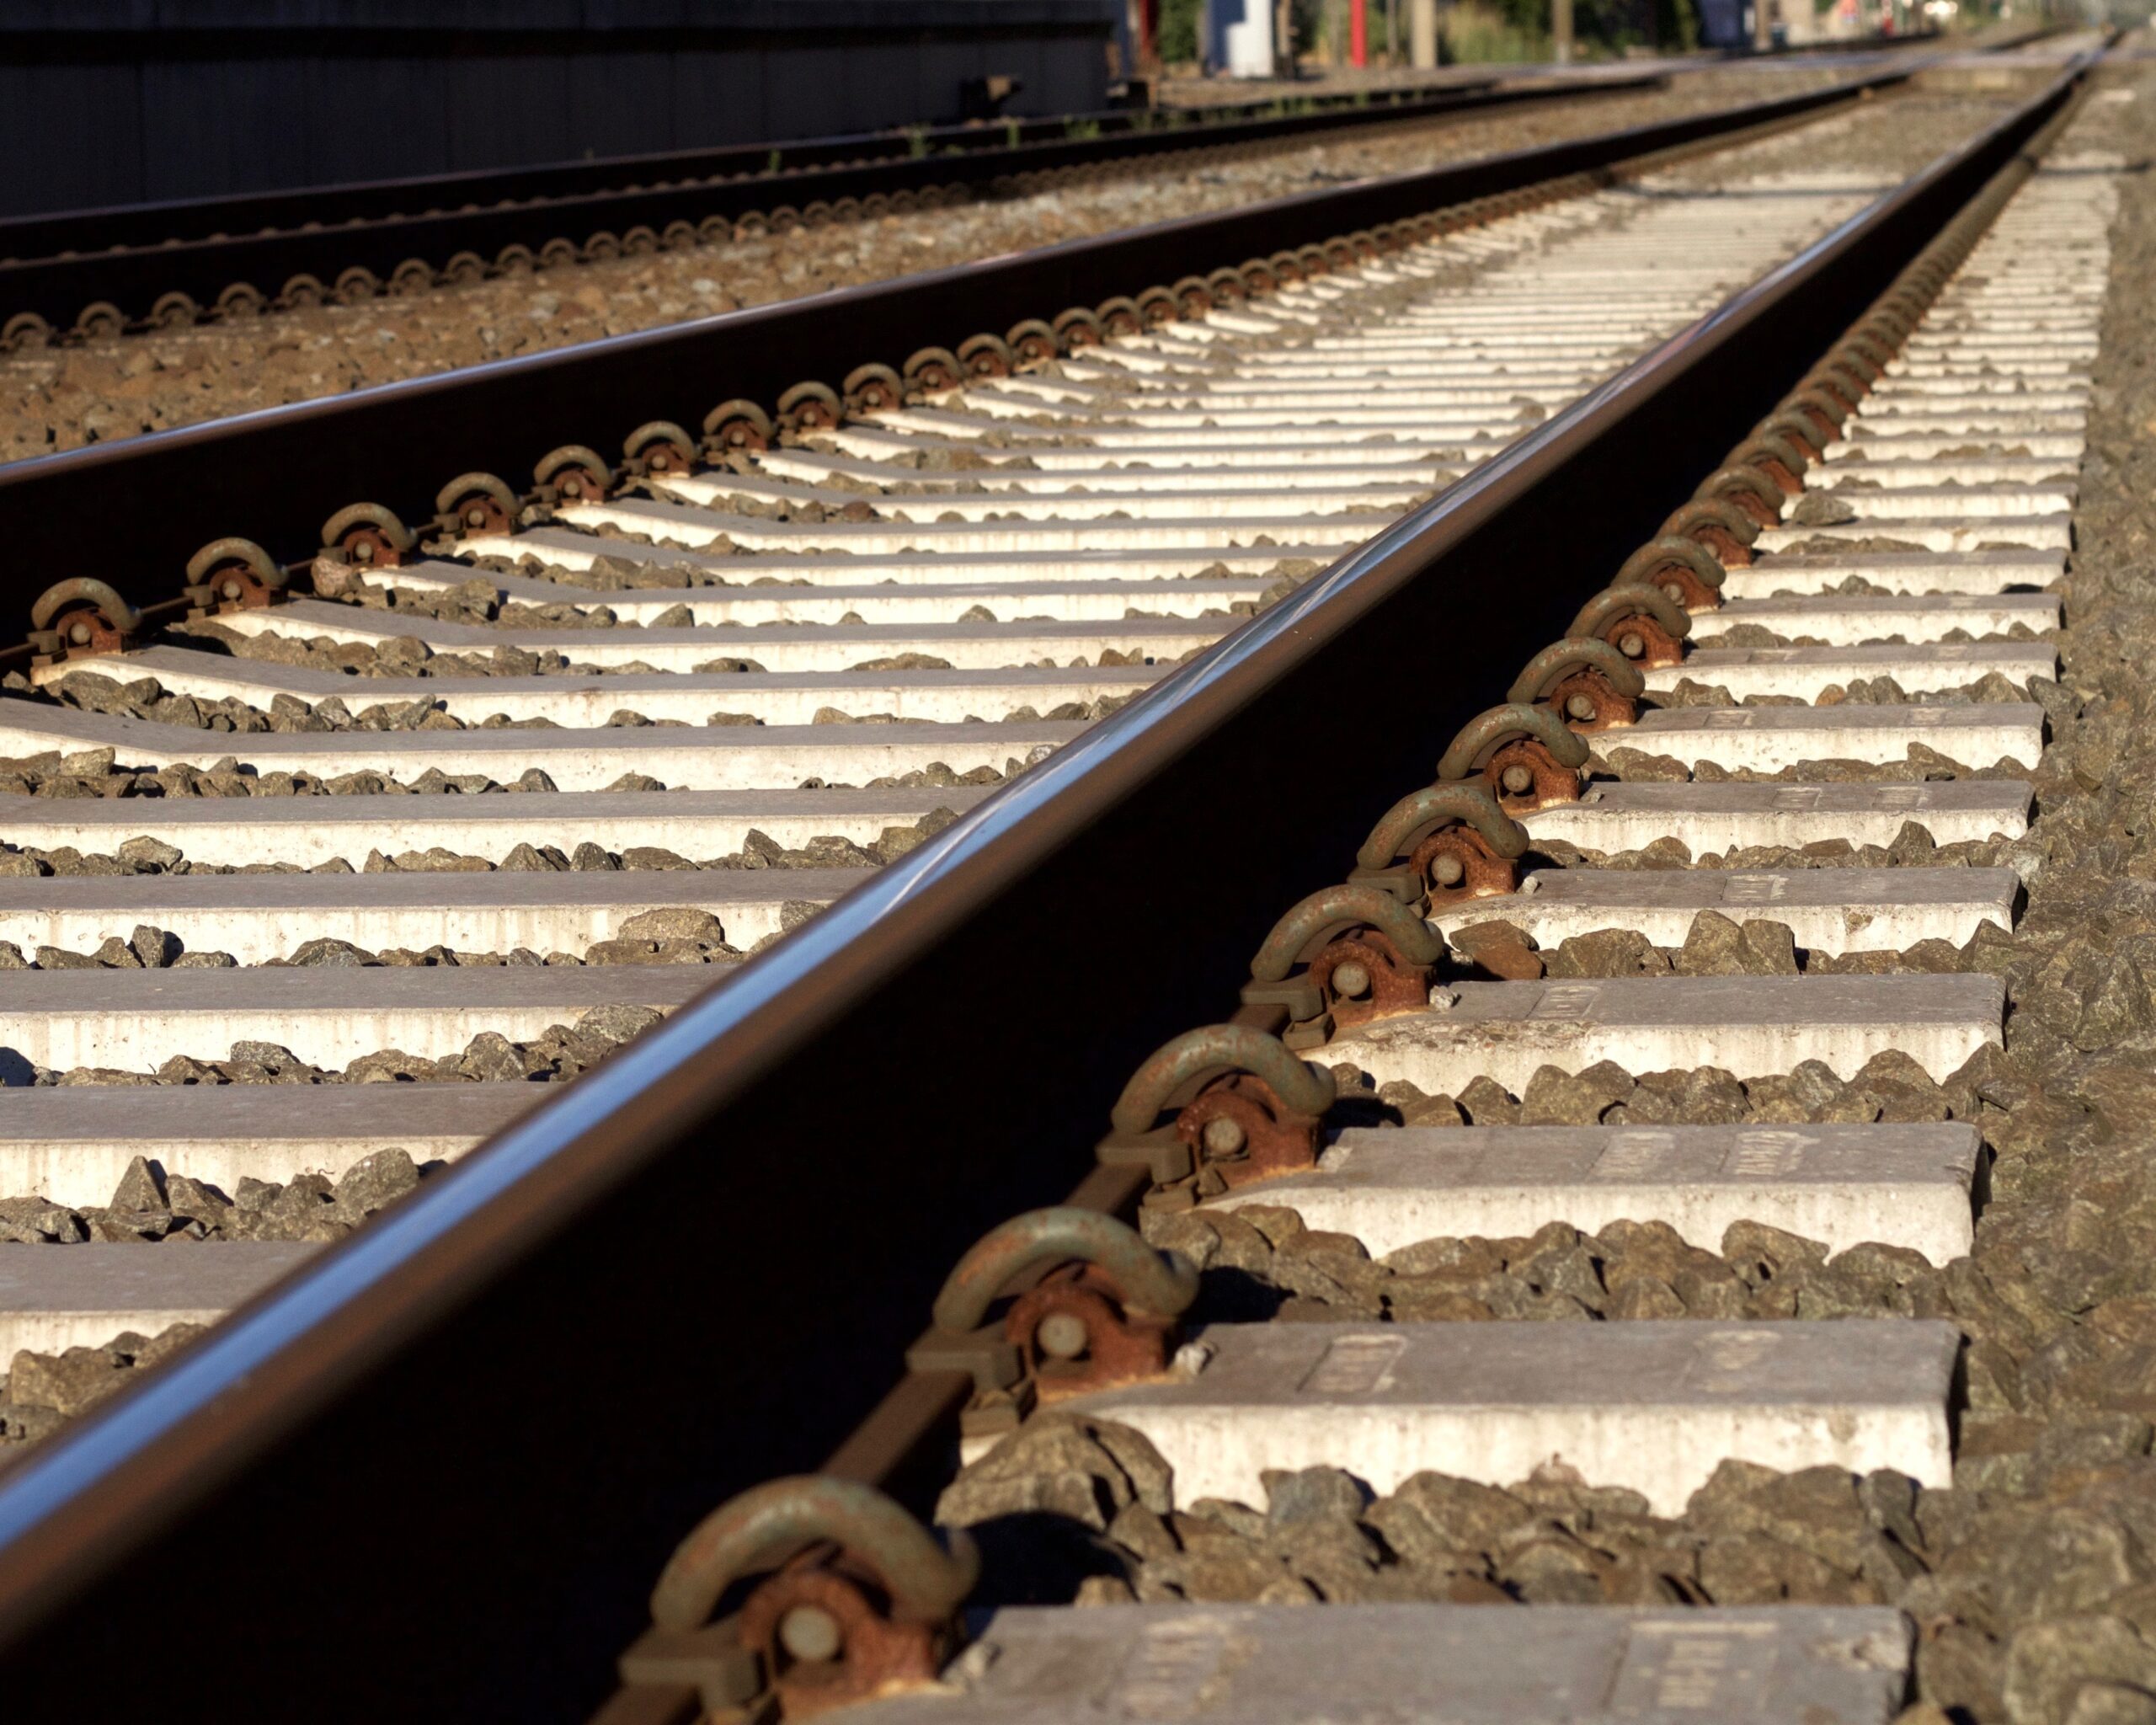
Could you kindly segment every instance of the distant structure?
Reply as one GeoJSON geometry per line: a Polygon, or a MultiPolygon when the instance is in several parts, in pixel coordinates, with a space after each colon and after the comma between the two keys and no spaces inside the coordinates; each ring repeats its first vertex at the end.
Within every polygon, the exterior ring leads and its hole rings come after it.
{"type": "Polygon", "coordinates": [[[375,0],[314,0],[305,7],[267,6],[256,0],[139,0],[129,6],[0,6],[0,154],[18,166],[0,184],[0,213],[14,214],[862,131],[995,115],[1081,112],[1104,108],[1123,0],[482,0],[392,8],[375,0]]]}

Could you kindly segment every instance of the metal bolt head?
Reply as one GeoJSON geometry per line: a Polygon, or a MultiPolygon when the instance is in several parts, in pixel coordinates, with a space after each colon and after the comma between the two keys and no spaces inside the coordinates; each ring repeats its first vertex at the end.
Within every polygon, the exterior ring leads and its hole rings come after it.
{"type": "Polygon", "coordinates": [[[227,576],[220,585],[219,591],[221,597],[229,601],[238,600],[242,595],[243,590],[240,583],[234,578],[227,576]]]}
{"type": "Polygon", "coordinates": [[[475,529],[483,527],[487,520],[487,514],[483,506],[475,504],[466,510],[464,519],[467,526],[475,529]]]}
{"type": "Polygon", "coordinates": [[[562,480],[560,489],[564,496],[574,498],[582,495],[583,488],[580,480],[572,474],[562,480]]]}
{"type": "Polygon", "coordinates": [[[1433,882],[1441,888],[1458,887],[1465,878],[1465,871],[1464,864],[1457,856],[1450,852],[1441,852],[1432,861],[1430,873],[1433,882]]]}
{"type": "Polygon", "coordinates": [[[1674,603],[1682,603],[1684,595],[1683,587],[1674,581],[1662,584],[1662,591],[1674,603]]]}
{"type": "Polygon", "coordinates": [[[1220,1115],[1206,1121],[1201,1135],[1203,1148],[1210,1155],[1217,1157],[1235,1156],[1245,1148],[1247,1140],[1246,1132],[1240,1122],[1228,1115],[1220,1115]]]}
{"type": "Polygon", "coordinates": [[[362,538],[352,543],[348,549],[351,561],[361,563],[371,563],[375,556],[375,547],[371,540],[362,538]]]}
{"type": "Polygon", "coordinates": [[[777,1637],[787,1653],[798,1662],[825,1664],[837,1657],[843,1648],[843,1634],[839,1622],[828,1610],[813,1605],[798,1605],[782,1615],[777,1627],[777,1637]]]}
{"type": "Polygon", "coordinates": [[[1054,1359],[1067,1360],[1075,1359],[1085,1352],[1090,1338],[1085,1321],[1075,1312],[1054,1311],[1043,1317],[1034,1331],[1034,1340],[1043,1353],[1054,1359]]]}
{"type": "Polygon", "coordinates": [[[1501,782],[1506,793],[1515,796],[1526,794],[1533,788],[1534,777],[1530,769],[1523,765],[1514,764],[1505,768],[1501,776],[1501,782]]]}
{"type": "Polygon", "coordinates": [[[70,640],[74,645],[87,645],[92,638],[92,632],[87,622],[78,620],[71,625],[68,633],[70,640]]]}
{"type": "Polygon", "coordinates": [[[1372,984],[1368,968],[1360,962],[1351,960],[1336,965],[1331,973],[1330,982],[1336,993],[1348,999],[1359,999],[1369,992],[1372,984]]]}
{"type": "Polygon", "coordinates": [[[1588,695],[1576,692],[1566,698],[1566,713],[1572,720],[1584,722],[1591,720],[1595,717],[1596,710],[1595,703],[1588,695]]]}
{"type": "Polygon", "coordinates": [[[1629,658],[1636,659],[1642,657],[1646,649],[1644,637],[1636,632],[1628,632],[1620,637],[1616,644],[1620,652],[1629,658]]]}

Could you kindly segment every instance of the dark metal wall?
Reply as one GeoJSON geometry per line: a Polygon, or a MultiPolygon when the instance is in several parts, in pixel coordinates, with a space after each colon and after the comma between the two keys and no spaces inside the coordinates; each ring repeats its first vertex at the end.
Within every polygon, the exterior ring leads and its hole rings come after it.
{"type": "Polygon", "coordinates": [[[1006,111],[1026,115],[1102,108],[1116,0],[0,0],[0,157],[18,165],[0,185],[0,216],[861,131],[958,120],[966,81],[1001,73],[1023,85],[1006,111]]]}

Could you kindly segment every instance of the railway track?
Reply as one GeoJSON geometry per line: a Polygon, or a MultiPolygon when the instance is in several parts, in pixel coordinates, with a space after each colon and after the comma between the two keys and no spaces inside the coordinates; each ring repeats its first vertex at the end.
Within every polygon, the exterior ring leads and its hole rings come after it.
{"type": "MultiPolygon", "coordinates": [[[[1037,192],[1139,172],[1190,172],[1322,135],[1424,124],[1664,88],[1668,72],[1598,72],[1566,81],[1512,77],[1199,107],[1119,110],[544,165],[0,220],[0,348],[9,352],[208,323],[250,323],[267,312],[403,296],[584,262],[726,245],[745,239],[1037,192]]],[[[1891,88],[1927,58],[1925,36],[1892,45],[1864,87],[1891,88]]],[[[2049,26],[1988,41],[1986,51],[2024,45],[2049,26]]]]}
{"type": "MultiPolygon", "coordinates": [[[[1464,1712],[1726,1710],[1886,1719],[1924,1674],[1876,1566],[1927,1566],[1918,1493],[1949,1485],[1967,1311],[1949,1303],[1848,1329],[1760,1294],[1785,1263],[1906,1288],[1968,1252],[1986,1176],[1975,1101],[2005,1012],[1983,943],[2015,922],[2075,490],[2114,185],[2100,162],[2031,172],[2076,113],[2085,58],[1882,199],[1877,174],[1655,160],[1250,264],[711,417],[640,427],[620,468],[585,447],[556,450],[529,499],[483,473],[451,482],[430,534],[369,505],[332,519],[303,598],[259,546],[218,542],[160,622],[78,580],[49,595],[0,715],[0,961],[9,1226],[56,1243],[0,1264],[18,1369],[83,1408],[334,1239],[352,1241],[18,1471],[0,1495],[14,1625],[95,1577],[107,1599],[177,1561],[208,1598],[263,1549],[191,1514],[144,1559],[137,1518],[173,1518],[243,1461],[267,1503],[307,1488],[421,1407],[462,1455],[568,1338],[606,1338],[598,1408],[563,1452],[634,1452],[643,1482],[593,1482],[586,1587],[613,1588],[726,1493],[830,1450],[830,1482],[759,1487],[707,1520],[667,1567],[610,1721],[811,1710],[941,1669],[972,1569],[871,1487],[981,1535],[980,1619],[939,1696],[872,1704],[983,1720],[1070,1710],[1073,1669],[1119,1671],[1095,1701],[1231,1717],[1436,1693],[1464,1712]],[[1676,1530],[1700,1501],[1768,1489],[1727,1459],[1863,1482],[1877,1553],[1751,1611],[1728,1544],[1676,1530]],[[889,1297],[773,1300],[742,1360],[691,1389],[659,1363],[740,1319],[807,1242],[889,1297]],[[1460,1527],[1510,1488],[1562,1530],[1465,1562],[1460,1527]],[[960,1258],[896,1388],[853,1429],[960,1258]],[[1503,1596],[1543,1605],[1492,1630],[1454,1607],[1503,1596]],[[724,1192],[723,1259],[690,1200],[724,1192]],[[713,974],[800,930],[715,994],[713,974]]],[[[512,1553],[552,1546],[535,1526],[410,1585],[424,1597],[483,1568],[518,1651],[428,1654],[452,1693],[530,1685],[537,1619],[512,1553]]],[[[447,1477],[403,1481],[394,1521],[456,1495],[447,1477]]],[[[564,1464],[510,1457],[490,1505],[564,1464]]],[[[627,1625],[613,1597],[575,1617],[583,1639],[627,1625]]]]}
{"type": "Polygon", "coordinates": [[[510,169],[0,220],[0,347],[17,351],[48,344],[259,318],[267,312],[368,300],[587,261],[700,247],[1033,191],[1135,169],[1173,171],[1309,136],[1652,89],[1667,79],[1652,72],[1559,83],[1481,83],[1206,109],[1114,111],[510,169]]]}

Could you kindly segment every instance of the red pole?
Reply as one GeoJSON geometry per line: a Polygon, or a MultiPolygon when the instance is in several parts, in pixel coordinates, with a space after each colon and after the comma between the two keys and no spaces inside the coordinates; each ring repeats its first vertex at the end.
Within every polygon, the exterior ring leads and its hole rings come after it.
{"type": "Polygon", "coordinates": [[[1368,41],[1366,0],[1351,0],[1350,63],[1357,68],[1365,67],[1368,61],[1368,41]]]}

